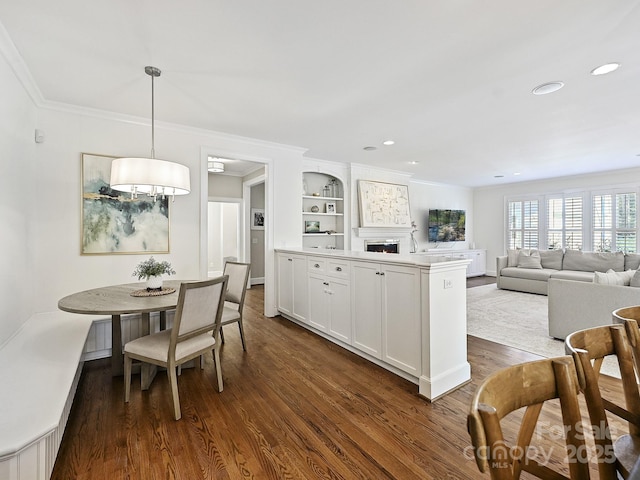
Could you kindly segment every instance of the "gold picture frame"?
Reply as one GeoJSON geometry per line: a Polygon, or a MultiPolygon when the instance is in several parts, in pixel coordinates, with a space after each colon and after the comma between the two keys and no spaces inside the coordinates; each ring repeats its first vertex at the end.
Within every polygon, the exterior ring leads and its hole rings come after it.
{"type": "Polygon", "coordinates": [[[170,224],[169,197],[159,197],[155,198],[141,195],[134,199],[128,193],[112,190],[109,185],[112,159],[119,157],[88,153],[81,153],[81,255],[147,254],[169,254],[170,224]]]}

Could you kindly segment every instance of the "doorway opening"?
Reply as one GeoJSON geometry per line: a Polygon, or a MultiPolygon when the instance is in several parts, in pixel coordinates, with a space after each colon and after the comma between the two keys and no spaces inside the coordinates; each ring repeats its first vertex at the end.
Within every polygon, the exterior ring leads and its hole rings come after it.
{"type": "Polygon", "coordinates": [[[240,202],[236,202],[208,201],[208,248],[207,271],[209,277],[215,277],[221,275],[226,261],[237,261],[241,256],[241,219],[240,202]]]}

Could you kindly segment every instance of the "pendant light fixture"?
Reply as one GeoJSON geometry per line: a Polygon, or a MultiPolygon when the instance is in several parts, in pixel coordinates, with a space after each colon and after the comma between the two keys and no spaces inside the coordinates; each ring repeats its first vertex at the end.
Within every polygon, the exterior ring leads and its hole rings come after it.
{"type": "Polygon", "coordinates": [[[130,193],[132,198],[137,198],[138,194],[142,193],[153,197],[169,195],[173,197],[190,193],[190,180],[189,169],[184,165],[168,161],[155,159],[154,88],[154,78],[161,76],[161,71],[157,67],[145,66],[145,73],[151,77],[151,97],[152,101],[151,120],[152,141],[150,158],[119,158],[112,161],[111,168],[110,185],[112,189],[130,193]]]}

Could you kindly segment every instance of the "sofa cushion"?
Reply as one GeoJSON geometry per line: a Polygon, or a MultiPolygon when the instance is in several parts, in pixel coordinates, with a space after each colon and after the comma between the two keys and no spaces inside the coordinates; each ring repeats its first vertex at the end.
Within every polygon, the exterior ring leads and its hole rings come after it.
{"type": "Polygon", "coordinates": [[[547,281],[551,274],[558,271],[550,269],[536,269],[524,268],[512,267],[508,267],[501,270],[500,275],[506,277],[512,277],[533,280],[547,281]]]}
{"type": "Polygon", "coordinates": [[[564,252],[561,250],[541,250],[539,252],[541,259],[541,264],[543,268],[562,270],[562,264],[564,252]]]}
{"type": "Polygon", "coordinates": [[[605,272],[610,269],[617,271],[624,271],[624,252],[584,252],[576,250],[566,250],[563,259],[563,270],[568,270],[594,272],[605,272]]]}
{"type": "Polygon", "coordinates": [[[566,280],[580,281],[585,282],[592,283],[594,276],[594,272],[573,271],[569,270],[560,270],[552,273],[550,278],[556,278],[566,280]]]}
{"type": "Polygon", "coordinates": [[[508,249],[507,254],[508,259],[507,260],[507,267],[517,267],[518,263],[518,257],[520,249],[508,249]]]}
{"type": "Polygon", "coordinates": [[[518,258],[518,262],[517,267],[521,268],[534,269],[542,269],[540,253],[536,250],[523,250],[525,249],[519,251],[518,258]]]}
{"type": "Polygon", "coordinates": [[[631,253],[629,254],[625,254],[625,258],[624,269],[625,271],[630,269],[635,270],[637,270],[640,266],[640,254],[631,253]]]}
{"type": "Polygon", "coordinates": [[[636,270],[634,273],[634,275],[631,279],[630,284],[631,287],[640,287],[640,270],[636,270]]]}
{"type": "Polygon", "coordinates": [[[617,272],[611,269],[604,273],[600,272],[595,272],[594,276],[593,283],[610,285],[614,285],[629,286],[632,279],[636,271],[630,270],[623,272],[617,272]]]}

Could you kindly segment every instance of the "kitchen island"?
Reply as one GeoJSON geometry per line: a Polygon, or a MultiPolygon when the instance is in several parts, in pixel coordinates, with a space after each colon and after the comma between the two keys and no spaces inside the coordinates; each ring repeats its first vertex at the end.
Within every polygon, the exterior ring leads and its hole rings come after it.
{"type": "Polygon", "coordinates": [[[466,315],[466,270],[470,260],[416,254],[406,255],[384,253],[315,249],[276,249],[277,281],[277,307],[282,316],[387,369],[418,385],[418,393],[431,401],[470,381],[470,368],[467,358],[466,315]]]}

